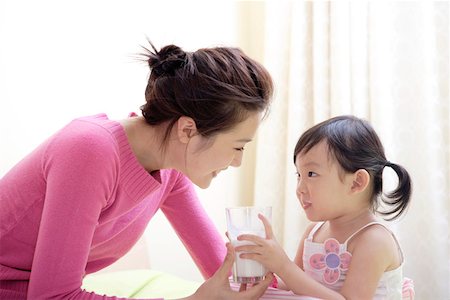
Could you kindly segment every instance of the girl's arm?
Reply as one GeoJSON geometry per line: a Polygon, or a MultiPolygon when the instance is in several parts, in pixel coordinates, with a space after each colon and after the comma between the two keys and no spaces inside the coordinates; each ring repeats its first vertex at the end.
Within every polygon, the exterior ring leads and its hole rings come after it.
{"type": "MultiPolygon", "coordinates": [[[[242,258],[253,259],[260,262],[282,279],[286,288],[292,290],[295,294],[312,296],[325,299],[368,299],[372,298],[379,280],[383,272],[389,267],[392,262],[392,247],[395,246],[389,238],[387,231],[381,228],[374,230],[371,228],[361,233],[361,237],[354,241],[355,248],[345,283],[340,293],[334,291],[323,285],[310,277],[295,263],[288,258],[284,251],[274,238],[270,224],[263,216],[259,216],[265,225],[266,233],[266,239],[253,235],[241,235],[238,239],[254,242],[257,245],[252,245],[236,247],[236,251],[245,251],[251,253],[241,254],[242,258]]],[[[295,260],[300,260],[304,252],[300,249],[295,260]]]]}
{"type": "Polygon", "coordinates": [[[396,243],[391,234],[386,229],[381,226],[370,226],[352,239],[352,244],[350,249],[352,253],[352,259],[343,287],[340,292],[348,299],[364,299],[373,298],[378,283],[383,273],[387,270],[391,270],[399,266],[401,262],[401,257],[396,243]]]}
{"type": "Polygon", "coordinates": [[[305,295],[315,297],[322,299],[347,299],[339,293],[324,286],[309,276],[299,267],[295,263],[291,261],[290,263],[287,263],[279,268],[279,271],[275,272],[283,281],[287,288],[296,294],[301,295],[305,295]]]}
{"type": "MultiPolygon", "coordinates": [[[[300,241],[294,261],[294,262],[297,266],[303,270],[303,254],[304,242],[315,225],[317,223],[312,223],[308,225],[308,226],[303,234],[303,235],[300,241]]],[[[280,289],[287,290],[291,290],[286,285],[282,279],[278,277],[278,288],[280,289]]]]}
{"type": "Polygon", "coordinates": [[[263,264],[268,269],[279,276],[284,283],[286,288],[297,294],[318,297],[324,299],[345,299],[342,295],[332,290],[327,288],[307,275],[297,264],[290,260],[282,248],[275,239],[270,223],[263,215],[259,215],[265,226],[266,237],[265,239],[255,235],[246,234],[238,236],[238,240],[249,240],[257,245],[248,245],[236,247],[235,252],[244,251],[249,253],[240,254],[241,258],[253,259],[263,264]]]}

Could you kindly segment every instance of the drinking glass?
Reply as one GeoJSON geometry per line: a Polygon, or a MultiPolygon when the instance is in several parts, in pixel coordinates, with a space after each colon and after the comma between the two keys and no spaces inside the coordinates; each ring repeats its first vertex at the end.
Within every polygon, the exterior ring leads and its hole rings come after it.
{"type": "MultiPolygon", "coordinates": [[[[251,234],[265,238],[265,230],[262,221],[258,218],[258,214],[263,214],[270,222],[271,218],[272,208],[269,206],[266,207],[250,206],[244,207],[232,207],[226,208],[227,229],[229,238],[233,246],[237,246],[253,244],[252,242],[246,241],[238,241],[237,236],[244,234],[251,234]]],[[[233,281],[239,283],[255,283],[264,279],[267,272],[266,268],[261,264],[254,260],[240,258],[238,255],[245,252],[236,252],[236,258],[233,267],[233,281]]]]}

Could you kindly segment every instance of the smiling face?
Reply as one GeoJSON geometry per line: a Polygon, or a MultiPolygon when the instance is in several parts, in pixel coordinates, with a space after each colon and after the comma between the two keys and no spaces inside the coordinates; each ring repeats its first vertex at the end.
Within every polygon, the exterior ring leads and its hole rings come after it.
{"type": "Polygon", "coordinates": [[[202,188],[207,188],[210,184],[212,179],[218,175],[222,171],[226,169],[230,166],[237,167],[241,165],[242,158],[245,145],[252,140],[260,123],[262,117],[262,113],[253,113],[247,119],[242,122],[237,124],[233,129],[224,133],[220,133],[209,140],[199,135],[195,135],[190,140],[185,155],[186,162],[185,173],[193,183],[202,188]]]}
{"type": "Polygon", "coordinates": [[[349,205],[353,205],[349,198],[349,194],[351,190],[352,174],[345,174],[336,161],[329,153],[327,143],[323,140],[305,153],[300,152],[296,158],[296,167],[298,175],[297,189],[296,190],[297,196],[309,220],[314,221],[320,221],[334,219],[344,215],[351,210],[349,205]]]}

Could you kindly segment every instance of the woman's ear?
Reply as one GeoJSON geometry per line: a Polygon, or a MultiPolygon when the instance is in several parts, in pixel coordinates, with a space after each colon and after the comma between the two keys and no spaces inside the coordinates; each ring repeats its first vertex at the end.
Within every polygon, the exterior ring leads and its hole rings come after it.
{"type": "Polygon", "coordinates": [[[352,193],[356,193],[363,192],[369,186],[370,180],[370,175],[367,170],[363,169],[358,169],[353,175],[351,190],[352,193]]]}
{"type": "Polygon", "coordinates": [[[177,136],[180,142],[185,143],[187,144],[192,137],[197,134],[197,130],[195,121],[191,118],[186,116],[183,116],[178,119],[177,124],[177,136]]]}

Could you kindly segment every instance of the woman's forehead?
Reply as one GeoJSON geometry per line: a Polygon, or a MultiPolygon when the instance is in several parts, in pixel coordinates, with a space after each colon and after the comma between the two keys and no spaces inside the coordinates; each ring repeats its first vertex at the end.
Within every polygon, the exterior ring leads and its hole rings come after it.
{"type": "Polygon", "coordinates": [[[218,135],[223,135],[227,137],[235,142],[239,142],[246,143],[253,140],[262,118],[262,113],[253,113],[247,118],[243,121],[237,124],[230,130],[225,132],[218,135]]]}

